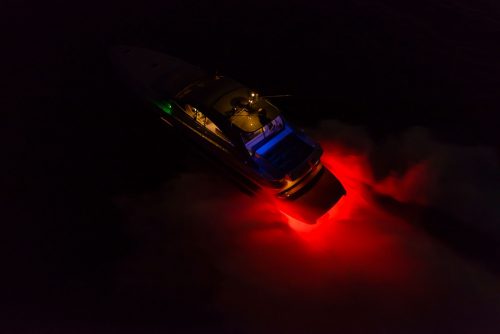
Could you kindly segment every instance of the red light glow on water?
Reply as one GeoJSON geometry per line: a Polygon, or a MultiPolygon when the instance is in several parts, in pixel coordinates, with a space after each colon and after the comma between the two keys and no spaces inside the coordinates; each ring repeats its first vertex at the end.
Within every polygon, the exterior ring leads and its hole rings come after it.
{"type": "MultiPolygon", "coordinates": [[[[378,204],[375,194],[382,194],[398,201],[402,199],[410,201],[414,191],[412,187],[419,184],[425,174],[425,165],[418,165],[401,176],[392,175],[380,181],[375,181],[366,156],[339,149],[332,143],[322,143],[324,150],[323,163],[343,184],[347,194],[314,224],[307,224],[288,215],[265,200],[253,202],[251,207],[241,204],[233,217],[243,217],[234,228],[240,228],[250,222],[259,221],[258,228],[248,230],[231,239],[236,245],[223,267],[231,267],[231,275],[236,276],[237,285],[227,287],[219,302],[236,314],[252,314],[252,322],[257,313],[261,322],[267,324],[275,310],[269,300],[292,300],[304,305],[294,309],[280,308],[289,318],[301,319],[301,314],[307,314],[307,319],[293,321],[293,326],[300,324],[303,328],[285,328],[285,332],[306,332],[307,326],[323,317],[308,309],[308,305],[327,303],[344,307],[358,307],[350,299],[363,291],[363,303],[375,305],[383,300],[384,309],[370,311],[374,318],[383,318],[384,314],[398,312],[409,299],[418,300],[420,288],[426,284],[422,276],[422,259],[413,248],[414,243],[407,241],[418,239],[419,248],[426,244],[426,239],[402,218],[388,211],[378,204]],[[244,284],[245,290],[239,284],[244,284]]],[[[346,312],[357,313],[356,308],[346,312]]],[[[338,318],[340,324],[347,321],[338,318]]]]}
{"type": "MultiPolygon", "coordinates": [[[[332,143],[322,143],[325,152],[322,159],[323,163],[341,182],[345,188],[347,194],[323,216],[319,218],[316,224],[307,224],[288,215],[265,200],[258,201],[245,210],[240,210],[235,214],[249,221],[259,220],[262,226],[268,224],[269,229],[256,229],[244,237],[240,244],[245,250],[246,256],[253,257],[257,253],[264,252],[265,256],[255,260],[255,269],[265,275],[276,275],[282,278],[293,277],[295,282],[308,285],[311,279],[318,281],[330,275],[366,275],[370,280],[379,281],[403,282],[407,287],[414,277],[418,266],[417,261],[411,259],[403,240],[417,232],[401,218],[386,210],[377,203],[374,194],[380,194],[396,199],[412,200],[413,186],[419,184],[425,171],[425,165],[418,165],[400,177],[392,175],[380,181],[374,181],[366,156],[339,149],[332,143]],[[276,220],[287,224],[290,232],[282,228],[276,229],[276,220]],[[278,275],[274,266],[278,266],[281,270],[278,275]],[[303,268],[308,268],[306,276],[303,268]]],[[[246,264],[254,262],[247,259],[246,264]]]]}
{"type": "MultiPolygon", "coordinates": [[[[138,263],[149,263],[156,256],[160,262],[151,262],[150,271],[146,271],[143,280],[149,285],[157,280],[159,268],[164,268],[163,276],[172,290],[183,286],[184,276],[174,279],[175,272],[162,256],[157,256],[159,248],[183,265],[181,272],[198,285],[207,283],[208,299],[225,317],[248,333],[306,333],[427,332],[401,330],[419,322],[435,323],[447,307],[449,319],[455,319],[456,296],[470,289],[460,310],[469,312],[471,301],[486,305],[491,295],[482,294],[484,281],[496,288],[496,282],[483,275],[477,284],[469,279],[480,273],[419,228],[419,209],[429,201],[427,190],[432,174],[424,159],[397,173],[388,172],[385,177],[375,178],[368,152],[348,149],[337,141],[321,141],[324,152],[322,162],[343,184],[347,194],[312,226],[284,214],[268,196],[249,197],[240,192],[221,175],[203,173],[185,173],[172,180],[161,193],[123,200],[135,222],[133,231],[147,231],[133,235],[151,235],[150,228],[159,228],[155,236],[140,243],[151,250],[138,255],[138,263]],[[179,260],[179,253],[189,258],[179,260]]],[[[123,289],[133,291],[135,278],[127,269],[122,276],[126,280],[131,280],[132,288],[123,289]]],[[[470,316],[474,322],[485,307],[470,316]]]]}
{"type": "MultiPolygon", "coordinates": [[[[222,314],[249,333],[347,333],[384,332],[388,323],[399,334],[408,323],[417,324],[425,317],[429,323],[435,320],[434,316],[455,302],[447,296],[456,296],[472,285],[469,281],[462,284],[460,279],[474,276],[469,265],[464,264],[444,247],[418,228],[418,218],[406,208],[427,203],[426,188],[431,174],[424,160],[397,174],[388,172],[386,177],[376,179],[366,152],[345,149],[339,142],[321,142],[324,152],[322,162],[340,181],[346,189],[346,195],[312,226],[282,213],[268,196],[249,197],[235,190],[233,185],[224,181],[226,177],[201,173],[186,173],[173,180],[154,204],[150,197],[136,198],[134,206],[129,199],[125,202],[135,220],[134,231],[164,226],[156,222],[168,218],[163,225],[169,227],[141,244],[149,245],[152,239],[158,243],[137,263],[149,263],[160,248],[177,259],[178,251],[200,261],[189,264],[183,272],[197,284],[208,282],[211,301],[222,314]],[[381,198],[390,200],[390,206],[385,205],[381,198]],[[448,288],[452,271],[454,283],[448,288]],[[178,233],[167,233],[175,227],[178,233]],[[151,220],[151,211],[157,220],[151,220]]],[[[158,268],[164,268],[164,278],[174,287],[182,286],[183,277],[173,281],[171,268],[160,255],[161,262],[152,264],[144,279],[149,287],[152,277],[158,277],[158,268]]],[[[467,297],[484,304],[484,300],[474,295],[481,287],[467,297]]],[[[125,271],[124,278],[135,281],[135,276],[125,271]]]]}

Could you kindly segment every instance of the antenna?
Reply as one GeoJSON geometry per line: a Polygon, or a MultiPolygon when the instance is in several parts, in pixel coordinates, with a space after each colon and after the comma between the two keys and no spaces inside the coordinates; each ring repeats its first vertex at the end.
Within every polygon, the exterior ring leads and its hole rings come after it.
{"type": "Polygon", "coordinates": [[[290,97],[293,95],[289,94],[283,94],[279,95],[273,95],[263,96],[261,97],[268,98],[277,98],[286,97],[290,97]]]}

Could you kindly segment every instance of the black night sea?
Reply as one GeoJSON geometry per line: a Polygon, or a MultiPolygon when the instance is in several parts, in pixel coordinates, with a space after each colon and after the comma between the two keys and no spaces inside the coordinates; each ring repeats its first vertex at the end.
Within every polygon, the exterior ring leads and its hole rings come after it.
{"type": "Polygon", "coordinates": [[[412,334],[449,333],[500,334],[500,3],[493,0],[466,0],[236,1],[153,0],[137,1],[50,1],[8,0],[1,4],[2,45],[1,206],[0,333],[35,334],[265,333],[412,334]],[[248,196],[232,181],[225,167],[167,126],[131,92],[113,70],[107,51],[110,46],[122,44],[148,48],[170,54],[215,74],[228,76],[265,95],[291,95],[271,99],[291,122],[323,146],[322,162],[340,181],[348,193],[314,226],[286,216],[262,195],[248,196]]]}

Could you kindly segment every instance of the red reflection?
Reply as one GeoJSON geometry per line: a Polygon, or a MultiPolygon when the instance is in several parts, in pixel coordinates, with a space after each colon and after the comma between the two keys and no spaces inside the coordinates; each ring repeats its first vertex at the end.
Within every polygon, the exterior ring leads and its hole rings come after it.
{"type": "MultiPolygon", "coordinates": [[[[285,214],[276,207],[272,209],[268,202],[255,205],[252,211],[268,212],[258,217],[262,223],[281,220],[288,225],[293,233],[289,234],[271,229],[255,231],[245,242],[252,258],[256,249],[272,247],[262,258],[256,259],[255,268],[259,268],[268,279],[279,279],[287,279],[291,276],[302,284],[319,284],[323,277],[349,275],[355,275],[377,281],[389,281],[409,285],[415,276],[418,265],[416,260],[412,260],[404,241],[407,237],[416,232],[403,219],[387,211],[378,204],[374,195],[379,194],[389,196],[398,201],[414,201],[421,202],[425,200],[421,190],[426,173],[426,164],[417,165],[399,177],[393,174],[381,181],[374,181],[367,157],[362,154],[350,152],[328,142],[322,144],[324,150],[323,163],[343,184],[347,193],[336,205],[313,225],[306,224],[285,214]],[[273,264],[264,271],[265,264],[273,264]],[[276,273],[276,266],[280,267],[280,273],[276,273]]],[[[248,212],[249,216],[256,218],[255,214],[248,212]]]]}
{"type": "MultiPolygon", "coordinates": [[[[200,209],[189,211],[189,218],[202,221],[199,240],[206,244],[203,251],[213,254],[214,264],[226,279],[215,302],[230,316],[242,319],[248,316],[247,322],[263,327],[271,323],[278,311],[291,321],[291,327],[272,329],[268,332],[305,333],[316,322],[320,322],[336,313],[317,313],[313,308],[331,304],[339,310],[351,307],[349,314],[355,315],[359,307],[366,305],[384,305],[380,309],[369,307],[363,311],[375,319],[388,319],[387,314],[394,314],[406,308],[410,299],[414,305],[420,305],[421,292],[428,284],[424,269],[425,259],[422,253],[430,243],[426,237],[414,229],[401,216],[389,211],[378,203],[378,195],[390,196],[396,203],[426,200],[421,185],[426,179],[426,164],[417,165],[401,175],[392,175],[382,180],[375,180],[366,154],[345,149],[334,141],[321,143],[324,149],[323,163],[343,184],[347,194],[312,226],[283,214],[268,196],[250,198],[231,190],[218,196],[211,191],[209,201],[205,199],[199,201],[200,209]],[[206,236],[211,229],[215,230],[211,239],[206,236]],[[303,328],[294,328],[303,321],[303,328]]],[[[222,189],[214,180],[206,180],[213,189],[222,189]]],[[[343,321],[341,313],[335,320],[351,325],[353,319],[343,321]]],[[[193,202],[193,193],[189,192],[189,198],[193,202]]]]}
{"type": "MultiPolygon", "coordinates": [[[[180,238],[178,246],[186,247],[210,265],[205,276],[192,272],[196,281],[216,285],[212,301],[227,319],[233,319],[250,333],[343,333],[386,332],[384,326],[395,321],[418,323],[423,315],[435,314],[443,304],[429,308],[429,302],[436,301],[450,273],[454,273],[458,262],[443,246],[412,227],[401,213],[408,203],[427,203],[426,188],[431,180],[428,166],[424,161],[399,174],[392,174],[381,180],[375,179],[366,153],[347,149],[337,142],[321,142],[324,149],[323,163],[343,184],[347,194],[314,225],[305,224],[281,213],[269,196],[250,197],[235,191],[233,186],[211,175],[199,174],[187,174],[174,181],[168,190],[169,202],[159,207],[159,216],[176,217],[169,225],[176,224],[188,230],[189,243],[180,238]],[[381,195],[391,198],[390,210],[379,202],[381,195]],[[352,331],[353,324],[365,330],[352,331]],[[328,330],[317,330],[327,326],[328,330]]],[[[152,205],[148,199],[144,209],[144,217],[149,218],[152,205]]],[[[147,282],[156,275],[157,265],[149,276],[147,282]]],[[[462,285],[457,283],[456,289],[445,292],[461,291],[462,285]]],[[[471,274],[469,265],[461,272],[471,274]]],[[[136,226],[144,227],[143,221],[139,219],[136,226]]],[[[456,298],[445,299],[445,306],[456,298]]],[[[149,262],[150,253],[145,252],[147,258],[149,262]]],[[[169,244],[168,254],[173,253],[169,244]]],[[[168,241],[173,242],[177,239],[173,237],[168,241]]]]}

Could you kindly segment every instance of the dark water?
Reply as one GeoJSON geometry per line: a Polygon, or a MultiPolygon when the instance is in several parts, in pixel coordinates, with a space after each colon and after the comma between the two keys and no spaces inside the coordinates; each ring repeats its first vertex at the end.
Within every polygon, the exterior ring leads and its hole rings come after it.
{"type": "MultiPolygon", "coordinates": [[[[141,113],[144,105],[128,93],[115,78],[105,54],[106,45],[121,43],[156,48],[215,72],[221,72],[261,91],[265,95],[292,94],[275,102],[299,126],[315,128],[324,120],[336,120],[361,130],[383,152],[408,129],[417,126],[429,133],[435,141],[447,146],[487,149],[490,158],[479,160],[475,174],[497,175],[500,71],[500,7],[493,1],[459,1],[364,1],[306,2],[302,1],[241,3],[237,2],[149,1],[138,3],[43,2],[7,1],[1,25],[4,35],[2,82],[6,105],[2,127],[4,182],[2,194],[5,217],[2,224],[6,259],[3,271],[3,303],[6,329],[30,334],[36,329],[66,333],[124,331],[220,332],[243,333],[260,331],[240,323],[212,303],[222,284],[238,285],[237,280],[215,264],[213,258],[200,251],[194,224],[171,217],[161,231],[170,237],[152,244],[172,243],[172,247],[146,259],[137,255],[157,231],[132,224],[135,211],[122,202],[125,194],[156,199],[170,180],[185,172],[207,173],[203,160],[154,119],[141,113]],[[116,283],[123,275],[122,266],[155,268],[168,261],[175,289],[167,289],[155,282],[155,271],[138,279],[139,292],[129,299],[117,297],[116,283]]],[[[492,312],[498,305],[498,266],[493,263],[499,247],[490,247],[497,237],[479,233],[471,248],[465,237],[468,225],[456,238],[440,238],[451,232],[445,228],[436,234],[446,247],[459,250],[493,276],[485,292],[492,301],[476,307],[492,312]],[[482,251],[473,245],[486,245],[482,251]]],[[[372,320],[366,329],[378,332],[432,332],[454,328],[453,319],[472,310],[466,307],[452,306],[454,298],[447,295],[442,317],[413,316],[398,312],[398,321],[408,317],[407,327],[389,326],[372,320]]],[[[498,178],[478,181],[478,198],[498,199],[498,178]]],[[[404,148],[396,156],[381,154],[375,164],[383,170],[400,167],[404,148]]],[[[320,299],[312,307],[319,312],[343,307],[320,299]]],[[[496,227],[500,218],[492,209],[484,218],[496,227]]],[[[319,321],[313,331],[329,332],[331,324],[319,321]]],[[[486,316],[484,332],[494,332],[493,318],[486,316]]],[[[434,216],[425,222],[453,220],[434,216]]],[[[266,320],[273,324],[291,320],[278,318],[266,320]]],[[[467,319],[463,328],[474,328],[473,320],[467,319]]],[[[346,313],[346,318],[356,322],[357,316],[346,313]]],[[[371,311],[360,306],[361,317],[371,311]]],[[[441,297],[432,296],[428,299],[431,304],[441,297]]],[[[365,331],[359,325],[350,332],[365,331]]],[[[347,310],[357,309],[353,300],[347,310]]],[[[189,207],[189,197],[180,206],[189,207]]],[[[339,327],[349,333],[347,324],[339,327]]],[[[364,300],[360,294],[351,297],[364,300]]]]}

